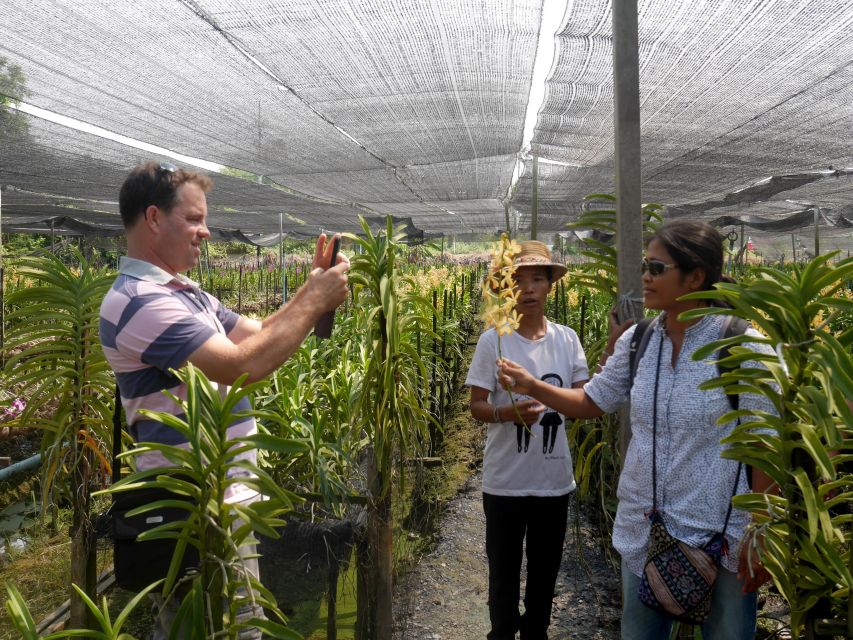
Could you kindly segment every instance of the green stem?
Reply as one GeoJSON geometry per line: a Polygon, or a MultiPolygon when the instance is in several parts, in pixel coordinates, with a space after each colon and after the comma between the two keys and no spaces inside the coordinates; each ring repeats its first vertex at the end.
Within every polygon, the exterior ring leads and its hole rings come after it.
{"type": "MultiPolygon", "coordinates": [[[[512,392],[509,386],[504,386],[505,391],[508,393],[518,424],[524,425],[525,429],[530,433],[532,433],[530,428],[522,418],[519,411],[512,392]]],[[[501,345],[501,337],[499,333],[497,335],[497,344],[499,361],[503,359],[501,345]]]]}

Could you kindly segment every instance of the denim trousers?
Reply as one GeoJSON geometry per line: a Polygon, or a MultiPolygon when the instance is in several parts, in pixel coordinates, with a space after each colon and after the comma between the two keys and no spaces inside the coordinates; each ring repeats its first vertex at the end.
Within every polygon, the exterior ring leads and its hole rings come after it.
{"type": "Polygon", "coordinates": [[[500,496],[484,493],[483,502],[486,519],[486,548],[489,566],[489,609],[491,630],[487,636],[487,640],[513,640],[518,630],[522,640],[547,640],[556,579],[561,561],[566,530],[569,494],[553,497],[523,496],[500,496]],[[527,572],[524,599],[525,612],[522,616],[519,610],[521,565],[526,541],[527,572]]]}
{"type": "MultiPolygon", "coordinates": [[[[756,632],[757,592],[742,594],[743,583],[737,578],[736,574],[721,567],[713,591],[710,615],[701,626],[703,640],[753,640],[756,632]]],[[[632,573],[622,562],[622,588],[623,608],[621,634],[622,640],[666,640],[669,636],[673,622],[667,615],[644,605],[639,599],[637,594],[641,578],[632,573]]]]}

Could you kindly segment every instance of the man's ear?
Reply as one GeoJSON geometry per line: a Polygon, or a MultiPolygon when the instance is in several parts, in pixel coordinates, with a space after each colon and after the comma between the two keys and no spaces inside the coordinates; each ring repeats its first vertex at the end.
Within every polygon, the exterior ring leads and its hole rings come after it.
{"type": "Polygon", "coordinates": [[[159,231],[161,221],[161,217],[163,214],[159,207],[150,204],[143,213],[144,221],[150,231],[155,232],[159,231]]]}

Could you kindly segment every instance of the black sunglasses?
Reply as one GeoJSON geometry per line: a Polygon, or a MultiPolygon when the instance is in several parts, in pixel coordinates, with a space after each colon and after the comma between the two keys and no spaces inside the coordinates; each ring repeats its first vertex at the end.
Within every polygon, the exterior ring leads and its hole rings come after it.
{"type": "Polygon", "coordinates": [[[651,276],[656,277],[661,275],[669,269],[678,268],[678,264],[667,264],[659,260],[653,260],[643,259],[641,267],[641,273],[644,274],[648,271],[651,276]]]}
{"type": "Polygon", "coordinates": [[[178,170],[177,166],[171,163],[167,162],[160,162],[155,176],[155,180],[158,184],[165,176],[169,176],[174,173],[178,170]]]}

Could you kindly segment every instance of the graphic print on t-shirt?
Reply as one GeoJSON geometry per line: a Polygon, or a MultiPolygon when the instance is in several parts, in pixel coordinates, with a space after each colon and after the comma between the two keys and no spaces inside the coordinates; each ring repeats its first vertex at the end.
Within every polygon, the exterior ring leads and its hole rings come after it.
{"type": "MultiPolygon", "coordinates": [[[[564,422],[559,413],[550,409],[540,418],[540,425],[542,426],[543,442],[543,454],[553,453],[555,443],[559,426],[564,422]]],[[[549,373],[542,376],[541,380],[553,386],[563,388],[563,380],[557,373],[549,373]]]]}
{"type": "MultiPolygon", "coordinates": [[[[518,453],[527,452],[529,447],[532,426],[528,427],[521,423],[514,422],[517,432],[516,431],[517,441],[517,449],[518,453]]],[[[520,395],[514,399],[517,402],[524,400],[531,399],[530,396],[520,395]]]]}

